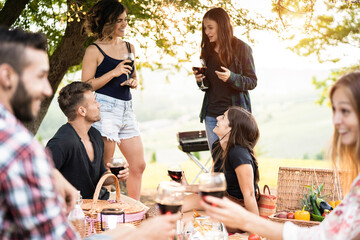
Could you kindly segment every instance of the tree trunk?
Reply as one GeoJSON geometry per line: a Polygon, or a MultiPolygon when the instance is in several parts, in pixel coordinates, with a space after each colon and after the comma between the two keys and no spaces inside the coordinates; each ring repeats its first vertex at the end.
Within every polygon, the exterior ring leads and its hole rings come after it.
{"type": "Polygon", "coordinates": [[[51,102],[57,89],[68,69],[72,66],[78,65],[81,61],[85,50],[84,45],[88,37],[87,35],[82,33],[82,26],[84,21],[82,18],[79,22],[75,21],[68,23],[66,28],[65,33],[59,45],[50,58],[50,70],[48,78],[53,91],[53,95],[42,102],[40,111],[38,116],[33,122],[25,123],[23,124],[35,135],[41,123],[47,112],[51,102]]]}
{"type": "Polygon", "coordinates": [[[1,9],[0,14],[0,25],[6,26],[9,27],[15,22],[20,15],[23,10],[28,2],[30,1],[28,0],[7,0],[5,3],[4,7],[1,9]]]}

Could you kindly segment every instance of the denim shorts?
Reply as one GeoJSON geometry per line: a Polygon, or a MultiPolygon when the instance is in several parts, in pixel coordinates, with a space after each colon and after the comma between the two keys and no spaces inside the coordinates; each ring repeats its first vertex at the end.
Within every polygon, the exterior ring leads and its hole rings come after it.
{"type": "Polygon", "coordinates": [[[114,141],[118,143],[123,139],[128,139],[140,135],[138,124],[132,107],[132,100],[126,101],[107,96],[103,94],[95,93],[96,99],[101,105],[100,108],[101,120],[92,124],[99,132],[100,130],[101,135],[111,141],[114,141]]]}

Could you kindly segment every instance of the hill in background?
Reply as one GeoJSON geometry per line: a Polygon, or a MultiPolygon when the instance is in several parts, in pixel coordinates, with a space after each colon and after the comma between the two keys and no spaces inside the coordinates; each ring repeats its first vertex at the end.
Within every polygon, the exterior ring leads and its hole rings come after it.
{"type": "MultiPolygon", "coordinates": [[[[269,69],[262,69],[257,72],[258,78],[258,86],[250,92],[252,101],[253,113],[259,125],[261,136],[256,149],[258,154],[265,157],[286,158],[319,158],[324,150],[332,132],[330,107],[315,105],[318,95],[311,84],[312,75],[322,77],[328,75],[327,71],[269,69]]],[[[140,124],[146,155],[146,160],[149,161],[154,153],[158,162],[179,161],[189,160],[177,147],[176,133],[180,131],[187,131],[204,129],[204,125],[200,123],[198,117],[202,102],[203,94],[197,87],[193,76],[183,72],[168,76],[171,82],[166,84],[166,74],[162,72],[153,72],[145,69],[142,73],[144,77],[144,90],[133,91],[135,113],[140,124]]],[[[37,134],[44,139],[44,143],[54,135],[56,131],[66,120],[54,99],[52,104],[37,134]]],[[[209,153],[203,152],[205,158],[209,153]]]]}

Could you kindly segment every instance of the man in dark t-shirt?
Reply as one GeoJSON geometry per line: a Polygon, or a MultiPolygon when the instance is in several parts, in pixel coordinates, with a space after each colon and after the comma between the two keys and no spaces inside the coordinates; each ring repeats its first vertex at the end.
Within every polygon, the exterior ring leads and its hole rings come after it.
{"type": "MultiPolygon", "coordinates": [[[[100,132],[91,126],[95,122],[100,120],[100,105],[96,100],[91,85],[81,82],[73,82],[62,89],[59,94],[58,100],[60,108],[68,118],[68,123],[64,124],[57,132],[52,139],[50,139],[46,146],[52,154],[54,162],[56,167],[71,184],[80,191],[83,198],[87,199],[92,198],[97,184],[102,175],[110,173],[104,165],[103,154],[104,156],[104,145],[100,132]]],[[[124,181],[128,178],[128,166],[126,165],[124,170],[120,171],[118,175],[119,180],[124,181]]],[[[99,197],[101,199],[108,199],[109,194],[104,187],[99,197]]],[[[104,185],[108,185],[113,183],[113,179],[107,179],[104,185]]]]}

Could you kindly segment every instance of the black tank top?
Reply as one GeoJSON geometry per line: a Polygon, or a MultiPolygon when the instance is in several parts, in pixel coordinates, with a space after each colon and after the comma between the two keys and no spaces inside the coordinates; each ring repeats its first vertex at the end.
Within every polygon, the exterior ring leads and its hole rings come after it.
{"type": "MultiPolygon", "coordinates": [[[[130,91],[130,87],[126,85],[120,87],[120,84],[127,80],[126,74],[123,74],[118,77],[115,77],[112,79],[100,89],[96,90],[96,94],[97,93],[103,94],[121,100],[128,101],[132,99],[131,93],[130,91]]],[[[100,65],[96,68],[95,78],[101,77],[101,76],[114,69],[122,60],[115,59],[109,56],[95,43],[93,43],[99,50],[103,54],[104,58],[100,65]]],[[[125,42],[129,53],[131,52],[131,48],[129,43],[125,42]]],[[[130,75],[130,76],[133,74],[135,67],[134,67],[130,75]]]]}

